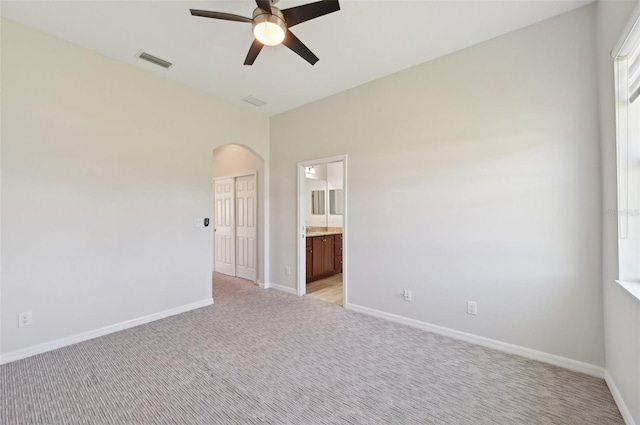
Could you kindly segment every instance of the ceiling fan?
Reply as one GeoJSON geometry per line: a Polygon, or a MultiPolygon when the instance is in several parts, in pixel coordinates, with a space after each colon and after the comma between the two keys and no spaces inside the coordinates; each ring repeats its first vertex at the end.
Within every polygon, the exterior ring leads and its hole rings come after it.
{"type": "Polygon", "coordinates": [[[289,29],[294,26],[306,21],[340,10],[339,0],[325,0],[281,10],[274,6],[279,0],[256,0],[257,7],[253,12],[252,18],[227,13],[190,9],[191,15],[196,16],[239,22],[252,23],[253,33],[255,38],[245,59],[244,65],[252,65],[265,44],[271,46],[283,44],[307,61],[313,66],[319,59],[289,29]]]}

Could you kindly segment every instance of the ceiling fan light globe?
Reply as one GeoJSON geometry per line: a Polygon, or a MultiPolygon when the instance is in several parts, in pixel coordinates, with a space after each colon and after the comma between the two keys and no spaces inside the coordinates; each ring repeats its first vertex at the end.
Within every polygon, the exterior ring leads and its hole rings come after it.
{"type": "Polygon", "coordinates": [[[286,25],[279,10],[272,8],[272,14],[265,14],[259,8],[254,12],[253,23],[253,31],[255,38],[263,44],[269,46],[274,46],[282,43],[286,34],[286,25]]]}
{"type": "Polygon", "coordinates": [[[284,39],[285,35],[285,31],[281,27],[276,24],[268,22],[258,24],[253,27],[254,36],[263,44],[269,46],[274,46],[282,43],[284,39]]]}

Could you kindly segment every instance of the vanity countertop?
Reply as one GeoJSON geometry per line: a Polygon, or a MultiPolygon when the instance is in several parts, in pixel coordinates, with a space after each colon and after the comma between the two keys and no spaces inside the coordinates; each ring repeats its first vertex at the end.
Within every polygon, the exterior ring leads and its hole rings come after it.
{"type": "Polygon", "coordinates": [[[325,236],[334,235],[338,235],[343,233],[343,227],[331,227],[311,226],[307,226],[306,231],[306,236],[309,237],[325,236]]]}
{"type": "Polygon", "coordinates": [[[331,235],[342,234],[342,230],[328,230],[326,231],[318,231],[310,232],[306,233],[306,237],[328,236],[331,235]]]}

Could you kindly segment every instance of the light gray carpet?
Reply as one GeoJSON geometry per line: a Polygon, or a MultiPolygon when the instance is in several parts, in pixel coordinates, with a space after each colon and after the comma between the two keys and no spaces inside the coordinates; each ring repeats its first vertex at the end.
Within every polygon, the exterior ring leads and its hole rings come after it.
{"type": "Polygon", "coordinates": [[[599,425],[624,423],[603,380],[351,312],[325,302],[257,288],[252,285],[219,276],[214,283],[215,305],[9,364],[0,367],[1,424],[419,424],[590,424],[599,425]]]}

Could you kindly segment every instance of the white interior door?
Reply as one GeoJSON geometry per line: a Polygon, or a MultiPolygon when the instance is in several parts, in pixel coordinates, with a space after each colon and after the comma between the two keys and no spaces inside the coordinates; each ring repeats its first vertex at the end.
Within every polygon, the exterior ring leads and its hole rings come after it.
{"type": "Polygon", "coordinates": [[[234,225],[234,178],[215,180],[214,185],[215,221],[214,225],[215,243],[215,262],[214,267],[215,271],[232,276],[236,276],[235,269],[235,248],[234,225]]]}
{"type": "Polygon", "coordinates": [[[256,256],[257,248],[256,244],[257,238],[256,215],[257,202],[256,179],[255,175],[237,177],[235,187],[236,193],[236,273],[238,277],[254,281],[256,280],[256,256]]]}

